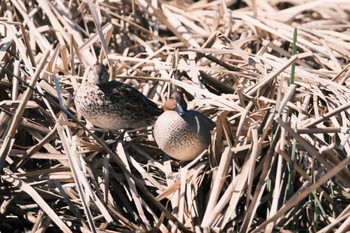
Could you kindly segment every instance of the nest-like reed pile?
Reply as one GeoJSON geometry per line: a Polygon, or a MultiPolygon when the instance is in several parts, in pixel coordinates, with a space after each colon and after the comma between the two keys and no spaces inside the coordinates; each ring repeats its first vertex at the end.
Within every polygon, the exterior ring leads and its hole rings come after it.
{"type": "Polygon", "coordinates": [[[0,231],[65,232],[81,231],[88,232],[165,232],[169,231],[224,232],[271,232],[275,230],[301,232],[345,232],[350,224],[349,192],[350,184],[349,109],[350,105],[349,72],[350,48],[350,4],[348,0],[310,1],[189,1],[84,1],[12,0],[0,2],[0,134],[1,138],[0,157],[0,231]],[[157,148],[150,128],[127,131],[123,139],[118,138],[119,132],[111,135],[94,128],[86,128],[84,119],[78,119],[73,102],[74,92],[87,74],[86,70],[99,59],[107,61],[113,77],[133,86],[161,106],[170,84],[175,84],[185,91],[190,107],[202,112],[215,121],[217,126],[212,133],[212,145],[195,160],[189,163],[174,161],[157,148]]]}

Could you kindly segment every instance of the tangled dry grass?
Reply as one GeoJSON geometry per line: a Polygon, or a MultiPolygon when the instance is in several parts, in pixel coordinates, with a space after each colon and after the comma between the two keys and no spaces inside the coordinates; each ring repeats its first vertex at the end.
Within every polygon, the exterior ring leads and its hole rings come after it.
{"type": "Polygon", "coordinates": [[[0,232],[45,232],[168,232],[287,232],[345,232],[350,230],[349,179],[350,148],[349,144],[350,106],[349,71],[350,51],[350,4],[348,0],[242,1],[152,1],[148,0],[114,1],[11,0],[0,2],[0,134],[1,138],[0,159],[0,232]],[[77,119],[73,100],[74,92],[86,76],[86,71],[97,59],[106,61],[115,79],[121,80],[135,87],[161,106],[170,84],[175,84],[185,91],[190,107],[202,112],[215,121],[217,126],[213,132],[211,146],[194,161],[187,163],[172,160],[157,148],[150,128],[129,130],[121,140],[119,131],[112,136],[93,128],[87,128],[84,119],[77,119]],[[179,79],[174,79],[174,73],[178,74],[179,79]]]}

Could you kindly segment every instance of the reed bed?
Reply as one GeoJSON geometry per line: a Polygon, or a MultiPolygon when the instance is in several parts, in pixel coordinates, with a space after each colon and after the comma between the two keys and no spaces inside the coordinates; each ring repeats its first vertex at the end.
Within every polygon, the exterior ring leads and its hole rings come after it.
{"type": "Polygon", "coordinates": [[[350,68],[350,4],[348,0],[285,1],[279,0],[257,1],[155,1],[145,0],[123,1],[84,1],[13,0],[0,2],[0,170],[0,232],[282,232],[345,232],[350,230],[350,155],[349,137],[350,133],[350,68]],[[186,163],[172,159],[159,150],[152,136],[152,127],[109,133],[92,126],[76,113],[73,100],[74,93],[87,76],[87,69],[97,61],[107,62],[112,78],[130,84],[161,106],[167,95],[169,86],[173,84],[184,90],[189,107],[205,114],[216,122],[210,147],[194,160],[186,163]]]}

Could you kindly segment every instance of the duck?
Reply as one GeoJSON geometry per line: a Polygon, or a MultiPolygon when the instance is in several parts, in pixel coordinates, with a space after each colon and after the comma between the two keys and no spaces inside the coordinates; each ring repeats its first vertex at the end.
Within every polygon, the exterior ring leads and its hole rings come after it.
{"type": "Polygon", "coordinates": [[[183,97],[183,92],[175,90],[169,99],[164,102],[164,111],[157,119],[154,125],[153,135],[157,144],[160,149],[171,157],[181,161],[189,161],[194,159],[206,149],[207,149],[211,142],[211,131],[215,128],[216,124],[210,119],[201,113],[194,110],[187,110],[187,104],[183,97]]]}
{"type": "Polygon", "coordinates": [[[86,82],[80,85],[75,94],[74,101],[77,112],[94,125],[105,130],[114,131],[124,129],[134,129],[148,126],[154,123],[156,117],[162,114],[163,110],[159,108],[157,104],[150,100],[136,89],[131,86],[115,80],[109,81],[109,73],[106,66],[101,63],[97,62],[92,67],[92,73],[86,82]]]}

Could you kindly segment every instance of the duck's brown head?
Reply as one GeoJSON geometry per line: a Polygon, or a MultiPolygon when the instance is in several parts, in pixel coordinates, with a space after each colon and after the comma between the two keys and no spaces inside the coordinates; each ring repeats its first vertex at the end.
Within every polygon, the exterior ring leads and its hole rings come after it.
{"type": "Polygon", "coordinates": [[[165,111],[169,110],[176,111],[180,116],[184,115],[187,110],[187,104],[183,97],[183,93],[181,91],[177,91],[177,90],[172,93],[170,98],[164,102],[164,109],[165,111]]]}
{"type": "Polygon", "coordinates": [[[109,79],[109,74],[107,68],[101,63],[100,63],[97,61],[92,67],[92,73],[89,79],[89,83],[90,82],[97,84],[101,84],[108,83],[109,79]]]}

